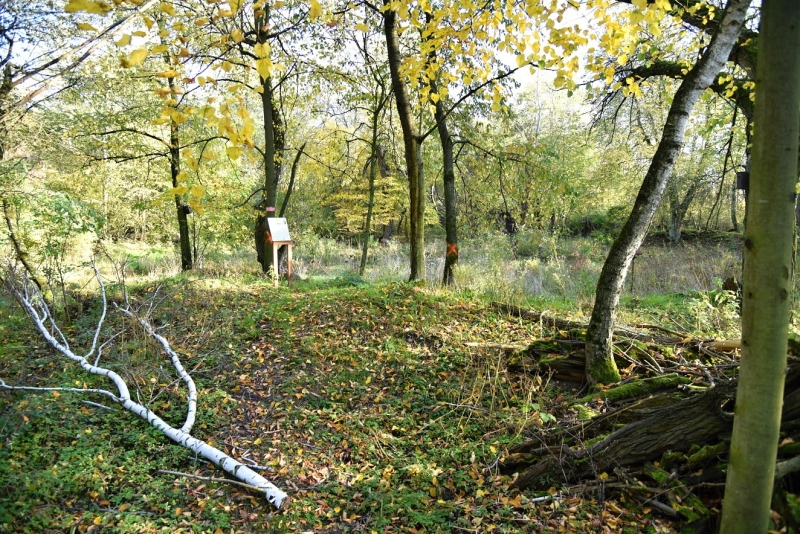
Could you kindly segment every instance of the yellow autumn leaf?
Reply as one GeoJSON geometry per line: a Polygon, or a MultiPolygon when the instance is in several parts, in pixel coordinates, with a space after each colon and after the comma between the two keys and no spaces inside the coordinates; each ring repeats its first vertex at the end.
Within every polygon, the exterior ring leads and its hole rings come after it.
{"type": "Polygon", "coordinates": [[[180,75],[179,74],[179,73],[173,69],[172,69],[165,71],[155,74],[155,77],[164,78],[174,78],[180,75]]]}
{"type": "Polygon", "coordinates": [[[170,4],[166,2],[162,2],[159,6],[159,10],[167,14],[168,15],[173,16],[175,15],[175,11],[174,7],[170,4]]]}
{"type": "Polygon", "coordinates": [[[199,167],[199,163],[196,159],[191,157],[187,157],[186,159],[185,157],[185,162],[188,168],[194,171],[198,170],[199,167]]]}
{"type": "Polygon", "coordinates": [[[262,443],[262,439],[261,438],[257,438],[253,443],[255,445],[260,445],[262,443]]]}
{"type": "Polygon", "coordinates": [[[368,33],[370,29],[366,24],[362,23],[358,23],[355,27],[356,30],[368,33]]]}
{"type": "Polygon", "coordinates": [[[184,181],[188,178],[188,174],[184,171],[180,171],[178,175],[176,177],[176,182],[180,183],[184,181]]]}
{"type": "Polygon", "coordinates": [[[254,132],[254,123],[250,120],[246,120],[241,130],[241,136],[246,140],[250,139],[254,132]]]}
{"type": "Polygon", "coordinates": [[[231,37],[236,44],[240,43],[244,40],[244,36],[242,31],[239,28],[235,29],[231,32],[231,37]]]}
{"type": "Polygon", "coordinates": [[[146,32],[139,30],[132,32],[133,37],[134,36],[139,37],[144,37],[148,34],[146,32]]]}
{"type": "Polygon", "coordinates": [[[155,45],[151,50],[152,53],[161,53],[165,52],[169,49],[168,45],[155,45]]]}
{"type": "Polygon", "coordinates": [[[320,3],[316,0],[310,0],[309,16],[312,20],[316,20],[322,13],[322,8],[320,3]]]}
{"type": "Polygon", "coordinates": [[[129,68],[141,64],[145,60],[149,53],[146,47],[141,48],[133,51],[127,58],[123,57],[121,60],[121,63],[124,68],[129,68]]]}
{"type": "Polygon", "coordinates": [[[230,62],[226,61],[224,61],[221,65],[221,69],[226,72],[230,72],[232,70],[233,66],[230,62]]]}
{"type": "Polygon", "coordinates": [[[195,185],[191,187],[190,191],[190,195],[198,200],[203,198],[205,195],[206,190],[204,186],[200,185],[195,185]]]}
{"type": "Polygon", "coordinates": [[[626,54],[623,54],[618,57],[618,62],[620,66],[625,66],[623,65],[627,64],[629,58],[628,57],[626,54]]]}
{"type": "Polygon", "coordinates": [[[231,146],[226,148],[226,152],[229,158],[233,159],[234,160],[238,160],[241,156],[243,151],[243,147],[235,147],[231,146]]]}
{"type": "Polygon", "coordinates": [[[143,17],[142,20],[149,31],[151,29],[154,23],[154,20],[148,17],[143,17]]]}
{"type": "Polygon", "coordinates": [[[256,69],[261,78],[267,80],[270,76],[272,71],[273,65],[272,60],[268,59],[260,59],[256,61],[256,69]]]}
{"type": "Polygon", "coordinates": [[[60,392],[56,391],[52,391],[53,396],[56,398],[60,397],[60,392]]]}
{"type": "Polygon", "coordinates": [[[97,29],[89,23],[81,22],[76,25],[79,30],[86,31],[97,31],[97,29]]]}
{"type": "Polygon", "coordinates": [[[241,8],[244,2],[244,0],[229,0],[228,3],[230,7],[230,9],[234,14],[238,12],[241,8]]]}
{"type": "Polygon", "coordinates": [[[104,14],[111,10],[111,6],[105,2],[97,2],[89,0],[71,0],[65,7],[65,11],[72,13],[83,11],[94,14],[104,14]]]}
{"type": "Polygon", "coordinates": [[[129,34],[124,34],[119,40],[114,42],[115,45],[119,47],[123,47],[129,45],[131,41],[131,35],[129,34]]]}
{"type": "Polygon", "coordinates": [[[175,195],[179,196],[185,194],[188,190],[187,186],[181,185],[171,189],[168,193],[168,195],[175,195]]]}
{"type": "Polygon", "coordinates": [[[203,206],[197,200],[193,198],[188,198],[187,203],[193,211],[201,215],[205,214],[205,210],[203,206]]]}
{"type": "Polygon", "coordinates": [[[267,43],[259,43],[254,46],[254,51],[255,55],[259,58],[265,58],[269,56],[271,51],[271,46],[267,43]]]}
{"type": "Polygon", "coordinates": [[[516,56],[516,63],[518,67],[521,67],[528,63],[527,57],[523,54],[520,54],[516,56]]]}

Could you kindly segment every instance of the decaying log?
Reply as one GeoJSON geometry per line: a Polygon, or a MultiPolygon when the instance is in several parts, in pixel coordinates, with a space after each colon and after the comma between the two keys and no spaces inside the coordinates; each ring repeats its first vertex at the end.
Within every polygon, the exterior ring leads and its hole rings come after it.
{"type": "MultiPolygon", "coordinates": [[[[727,384],[678,400],[667,394],[661,394],[655,402],[649,398],[624,408],[620,413],[614,412],[606,414],[586,425],[581,424],[554,434],[560,439],[558,455],[549,454],[521,470],[514,484],[518,489],[536,485],[540,476],[549,471],[562,476],[569,482],[609,471],[615,467],[632,465],[657,460],[667,451],[686,451],[693,445],[702,445],[718,440],[721,434],[729,433],[732,426],[732,417],[721,409],[735,394],[735,380],[727,384]],[[602,431],[620,424],[625,425],[602,437],[602,431]],[[580,447],[594,438],[600,438],[587,446],[580,447]]],[[[553,437],[537,436],[508,450],[511,454],[540,449],[553,437]]]]}

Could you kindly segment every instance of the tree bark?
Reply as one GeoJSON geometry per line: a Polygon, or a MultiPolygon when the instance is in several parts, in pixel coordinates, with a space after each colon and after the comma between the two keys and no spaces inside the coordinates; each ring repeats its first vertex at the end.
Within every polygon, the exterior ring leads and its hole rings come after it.
{"type": "MultiPolygon", "coordinates": [[[[174,195],[179,233],[179,241],[182,271],[192,270],[193,266],[192,248],[188,222],[188,217],[186,208],[179,195],[174,195]]],[[[179,186],[178,177],[180,173],[180,137],[179,126],[176,122],[170,121],[170,141],[169,145],[170,159],[170,167],[172,186],[174,188],[179,186]]],[[[174,90],[174,82],[172,78],[168,78],[168,83],[170,90],[174,90]]]]}
{"type": "Polygon", "coordinates": [[[384,107],[388,100],[388,96],[385,92],[384,87],[381,87],[381,94],[376,100],[375,107],[372,111],[372,134],[370,148],[370,155],[368,177],[368,203],[362,242],[362,250],[359,268],[359,276],[363,276],[365,272],[369,247],[369,242],[374,204],[375,190],[375,180],[378,168],[379,147],[378,144],[378,123],[380,115],[384,107]]]}
{"type": "Polygon", "coordinates": [[[722,534],[765,532],[768,524],[781,417],[786,363],[788,327],[792,288],[795,190],[798,173],[798,139],[800,115],[800,6],[794,0],[766,0],[762,6],[758,57],[754,131],[748,213],[745,234],[743,299],[742,308],[742,355],[721,529],[722,534]]]}
{"type": "MultiPolygon", "coordinates": [[[[264,273],[268,273],[273,267],[273,258],[271,250],[266,250],[268,245],[267,226],[266,218],[275,217],[279,172],[276,162],[284,138],[280,129],[280,120],[276,111],[274,91],[272,77],[260,78],[263,89],[261,96],[261,104],[263,116],[264,146],[263,154],[264,172],[263,199],[265,214],[257,217],[255,223],[255,242],[258,260],[264,273]]],[[[267,44],[269,35],[270,7],[266,4],[257,9],[254,7],[257,31],[256,40],[258,44],[267,44]]]]}
{"type": "Polygon", "coordinates": [[[690,185],[682,201],[680,199],[676,183],[674,192],[670,196],[670,222],[668,232],[670,242],[678,244],[681,240],[681,229],[684,217],[693,199],[699,183],[696,179],[690,185]]]}
{"type": "MultiPolygon", "coordinates": [[[[447,126],[444,103],[441,97],[435,104],[435,118],[442,149],[443,163],[444,203],[445,214],[446,250],[442,284],[451,285],[454,281],[454,268],[457,264],[459,257],[457,227],[457,210],[456,201],[453,140],[447,126]]],[[[432,93],[436,91],[436,84],[432,84],[432,93]]]]}
{"type": "Polygon", "coordinates": [[[742,27],[750,0],[729,0],[721,22],[716,33],[700,59],[684,78],[675,94],[666,121],[660,142],[639,192],[630,215],[610,250],[597,284],[595,303],[587,332],[586,359],[587,380],[592,384],[618,381],[620,376],[612,356],[612,332],[616,318],[620,295],[623,288],[627,271],[635,254],[643,240],[659,205],[676,160],[683,145],[685,129],[692,109],[702,93],[712,82],[725,63],[742,27]]]}
{"type": "MultiPolygon", "coordinates": [[[[384,24],[384,32],[387,48],[387,55],[393,91],[403,134],[406,167],[409,185],[410,267],[409,281],[425,280],[424,243],[424,183],[421,166],[421,143],[414,120],[408,94],[400,73],[401,58],[396,27],[396,12],[390,9],[383,12],[384,24]]],[[[385,1],[384,6],[390,6],[385,1]]]]}

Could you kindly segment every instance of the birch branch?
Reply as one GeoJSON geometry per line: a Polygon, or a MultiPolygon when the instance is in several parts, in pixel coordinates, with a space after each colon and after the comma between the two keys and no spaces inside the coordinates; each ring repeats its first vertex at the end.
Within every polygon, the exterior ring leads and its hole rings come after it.
{"type": "Polygon", "coordinates": [[[172,348],[169,342],[162,336],[155,332],[151,324],[145,319],[137,316],[128,308],[122,308],[115,306],[120,312],[133,319],[138,321],[147,333],[160,344],[165,354],[170,357],[173,367],[186,385],[189,392],[187,399],[187,413],[185,421],[180,431],[189,433],[194,425],[196,414],[197,392],[195,383],[190,375],[183,366],[178,355],[172,348]]]}
{"type": "MultiPolygon", "coordinates": [[[[95,394],[105,396],[146,421],[172,440],[218,466],[239,480],[263,494],[269,502],[279,509],[287,502],[288,495],[261,475],[222,451],[191,435],[187,430],[172,427],[146,406],[133,400],[125,380],[117,373],[99,365],[90,363],[88,359],[95,351],[101,352],[97,345],[102,324],[98,325],[89,353],[85,356],[79,356],[72,351],[64,335],[55,322],[41,294],[25,277],[20,283],[10,271],[6,281],[10,290],[28,314],[38,331],[49,344],[66,358],[76,363],[86,372],[108,378],[116,388],[117,393],[102,389],[89,389],[50,387],[13,386],[0,379],[0,389],[31,391],[60,391],[84,394],[95,394]]],[[[145,320],[147,333],[155,337],[177,365],[178,372],[185,374],[192,386],[190,396],[196,404],[196,393],[193,382],[167,341],[153,331],[151,326],[145,320]]],[[[105,319],[106,295],[99,272],[94,271],[100,284],[104,310],[99,323],[105,319]]],[[[192,423],[194,419],[194,411],[190,409],[192,423]]],[[[190,417],[184,427],[190,426],[190,417]]]]}

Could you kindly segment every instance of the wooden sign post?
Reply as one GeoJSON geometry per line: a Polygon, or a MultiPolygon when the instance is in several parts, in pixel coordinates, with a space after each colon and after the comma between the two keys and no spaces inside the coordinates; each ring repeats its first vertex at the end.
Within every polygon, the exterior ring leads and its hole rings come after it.
{"type": "Polygon", "coordinates": [[[271,217],[266,219],[268,228],[266,234],[267,245],[272,247],[273,263],[273,272],[274,286],[278,288],[279,282],[279,274],[278,251],[281,246],[286,245],[288,249],[287,266],[287,278],[289,285],[291,284],[292,268],[292,243],[288,228],[288,224],[286,218],[279,218],[271,217]]]}

